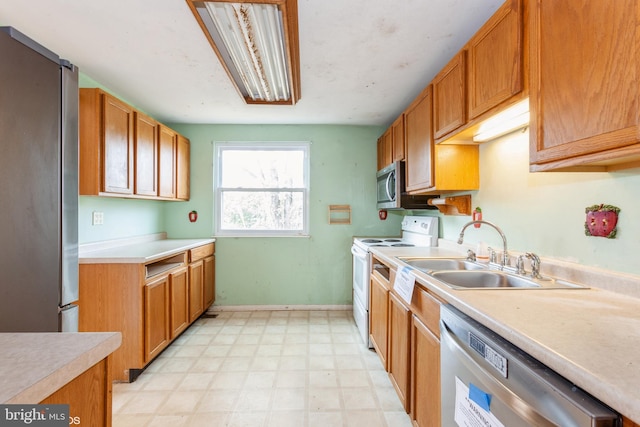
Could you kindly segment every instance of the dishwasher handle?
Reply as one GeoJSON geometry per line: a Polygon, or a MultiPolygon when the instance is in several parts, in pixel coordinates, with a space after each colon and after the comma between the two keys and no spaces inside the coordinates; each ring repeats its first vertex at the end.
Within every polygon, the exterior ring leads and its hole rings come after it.
{"type": "Polygon", "coordinates": [[[470,356],[458,341],[457,337],[450,331],[445,322],[440,319],[441,346],[446,346],[449,351],[456,355],[460,355],[459,360],[482,381],[487,387],[486,391],[495,396],[507,406],[515,413],[530,424],[543,427],[549,426],[551,427],[557,425],[550,421],[517,395],[507,388],[470,356]]]}

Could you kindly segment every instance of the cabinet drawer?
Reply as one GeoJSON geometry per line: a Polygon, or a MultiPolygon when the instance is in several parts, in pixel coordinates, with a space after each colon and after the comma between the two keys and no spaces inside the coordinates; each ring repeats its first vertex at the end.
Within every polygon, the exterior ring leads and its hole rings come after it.
{"type": "Polygon", "coordinates": [[[413,296],[411,309],[414,313],[436,337],[440,338],[439,327],[440,309],[441,301],[420,287],[416,286],[413,296]]]}
{"type": "Polygon", "coordinates": [[[205,245],[194,248],[189,251],[189,262],[193,262],[206,257],[214,254],[214,243],[210,243],[205,245]]]}

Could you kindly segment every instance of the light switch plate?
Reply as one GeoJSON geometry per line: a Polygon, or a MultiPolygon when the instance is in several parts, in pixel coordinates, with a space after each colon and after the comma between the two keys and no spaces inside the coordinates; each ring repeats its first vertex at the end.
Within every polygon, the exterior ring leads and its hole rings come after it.
{"type": "Polygon", "coordinates": [[[92,225],[103,225],[104,221],[104,214],[105,213],[101,212],[94,211],[92,214],[92,225]]]}

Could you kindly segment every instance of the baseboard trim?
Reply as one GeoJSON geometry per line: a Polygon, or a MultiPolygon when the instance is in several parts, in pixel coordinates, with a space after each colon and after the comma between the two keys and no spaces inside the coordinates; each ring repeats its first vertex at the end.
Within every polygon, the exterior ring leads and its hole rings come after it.
{"type": "Polygon", "coordinates": [[[208,310],[208,312],[239,311],[344,311],[353,309],[353,305],[230,305],[226,306],[211,306],[208,310]]]}

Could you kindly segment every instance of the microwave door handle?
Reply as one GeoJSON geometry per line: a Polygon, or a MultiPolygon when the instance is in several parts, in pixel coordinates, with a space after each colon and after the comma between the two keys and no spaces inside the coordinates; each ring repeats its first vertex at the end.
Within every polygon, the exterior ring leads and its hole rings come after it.
{"type": "Polygon", "coordinates": [[[389,201],[394,201],[394,199],[391,194],[390,183],[395,174],[395,172],[390,172],[388,176],[387,177],[385,187],[386,193],[389,201]]]}

